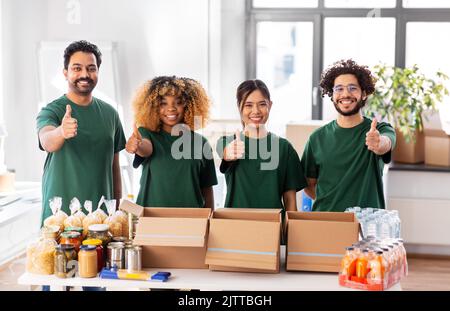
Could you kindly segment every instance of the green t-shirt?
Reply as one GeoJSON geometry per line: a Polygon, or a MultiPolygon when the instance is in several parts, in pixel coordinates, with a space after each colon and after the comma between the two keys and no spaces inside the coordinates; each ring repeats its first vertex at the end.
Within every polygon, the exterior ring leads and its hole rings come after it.
{"type": "MultiPolygon", "coordinates": [[[[313,206],[313,211],[343,211],[349,207],[357,206],[364,207],[385,208],[382,177],[384,164],[391,162],[391,151],[381,156],[367,149],[365,144],[366,134],[371,128],[371,120],[365,117],[363,122],[352,128],[343,128],[333,121],[318,129],[312,133],[305,147],[302,159],[302,165],[307,178],[317,178],[316,199],[313,206]]],[[[376,126],[381,135],[387,136],[391,140],[393,149],[396,142],[395,131],[389,124],[382,122],[376,126]]]]}
{"type": "MultiPolygon", "coordinates": [[[[37,129],[38,133],[43,127],[51,125],[57,127],[61,124],[66,111],[66,105],[70,103],[72,110],[72,117],[77,119],[78,124],[77,137],[66,140],[60,150],[48,154],[45,162],[42,183],[42,198],[43,202],[42,221],[50,215],[49,199],[57,196],[62,197],[62,210],[70,215],[69,204],[73,197],[77,197],[83,206],[85,200],[92,200],[94,208],[103,194],[106,199],[113,199],[113,176],[112,167],[114,154],[120,152],[124,147],[126,142],[122,126],[117,112],[113,107],[97,98],[93,98],[92,103],[87,106],[80,106],[72,102],[65,95],[50,103],[40,111],[37,117],[37,129]]],[[[39,140],[39,148],[43,149],[39,140]]]]}
{"type": "Polygon", "coordinates": [[[153,152],[151,156],[145,159],[136,155],[134,163],[135,168],[142,164],[142,173],[140,183],[140,190],[137,199],[137,204],[147,207],[205,207],[205,201],[201,190],[217,184],[217,180],[211,146],[204,137],[190,130],[185,132],[180,136],[173,136],[163,130],[156,132],[150,131],[142,127],[138,129],[143,138],[149,139],[153,145],[153,152]]]}
{"type": "MultiPolygon", "coordinates": [[[[223,161],[219,170],[225,174],[227,189],[225,207],[248,208],[279,208],[284,210],[282,199],[283,193],[289,190],[299,191],[307,185],[297,152],[287,140],[279,137],[273,133],[269,133],[266,137],[258,139],[246,137],[241,133],[241,138],[245,144],[245,156],[241,159],[229,162],[223,161]]],[[[217,144],[217,151],[220,157],[222,157],[224,147],[234,140],[235,135],[221,137],[217,144]]]]}

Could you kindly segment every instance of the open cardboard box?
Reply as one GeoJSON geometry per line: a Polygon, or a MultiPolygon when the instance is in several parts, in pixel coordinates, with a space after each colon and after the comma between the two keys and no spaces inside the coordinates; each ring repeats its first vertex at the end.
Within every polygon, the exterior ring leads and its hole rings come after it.
{"type": "Polygon", "coordinates": [[[425,140],[425,165],[446,166],[450,166],[450,137],[443,129],[439,113],[435,112],[436,113],[424,113],[423,124],[424,128],[425,140]]]}
{"type": "Polygon", "coordinates": [[[288,123],[286,126],[286,137],[293,146],[296,151],[301,158],[306,144],[310,136],[315,130],[328,123],[328,121],[320,120],[308,120],[300,122],[292,123],[288,123]]]}
{"type": "Polygon", "coordinates": [[[280,255],[281,209],[253,209],[223,208],[214,211],[210,223],[210,230],[208,240],[208,249],[206,255],[206,262],[211,270],[227,271],[248,272],[279,273],[280,255]]]}
{"type": "Polygon", "coordinates": [[[208,231],[208,225],[211,209],[201,208],[145,208],[129,201],[123,200],[119,208],[120,209],[139,217],[133,244],[142,246],[142,266],[145,268],[193,268],[206,269],[209,267],[205,263],[206,246],[208,231]]]}
{"type": "Polygon", "coordinates": [[[353,213],[331,212],[303,212],[287,211],[287,236],[286,259],[286,271],[310,271],[333,272],[339,272],[341,260],[345,252],[345,248],[358,241],[359,233],[359,223],[353,213]]]}

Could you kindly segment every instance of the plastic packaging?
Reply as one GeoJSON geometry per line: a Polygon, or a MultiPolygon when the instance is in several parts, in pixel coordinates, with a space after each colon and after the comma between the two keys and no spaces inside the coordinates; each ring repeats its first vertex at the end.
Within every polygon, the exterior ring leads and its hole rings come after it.
{"type": "Polygon", "coordinates": [[[64,222],[67,217],[68,217],[66,213],[61,210],[62,206],[62,198],[60,197],[55,197],[49,200],[49,205],[52,212],[52,215],[48,217],[48,218],[44,220],[44,226],[47,226],[58,225],[60,228],[61,233],[64,229],[64,222]]]}
{"type": "Polygon", "coordinates": [[[82,221],[76,214],[81,208],[81,204],[77,198],[73,198],[70,203],[69,206],[69,210],[70,208],[71,215],[64,220],[64,227],[81,227],[82,225],[82,221]]]}
{"type": "Polygon", "coordinates": [[[122,236],[122,231],[123,233],[122,227],[123,227],[121,219],[116,215],[116,200],[106,200],[105,203],[108,213],[109,216],[105,219],[103,223],[108,225],[109,226],[109,230],[113,237],[118,237],[122,236]]]}
{"type": "Polygon", "coordinates": [[[83,222],[83,237],[86,237],[88,233],[89,229],[89,226],[96,224],[102,224],[103,222],[100,216],[97,215],[92,212],[92,202],[90,201],[89,200],[90,204],[85,204],[85,209],[87,210],[88,214],[84,219],[83,222]]]}

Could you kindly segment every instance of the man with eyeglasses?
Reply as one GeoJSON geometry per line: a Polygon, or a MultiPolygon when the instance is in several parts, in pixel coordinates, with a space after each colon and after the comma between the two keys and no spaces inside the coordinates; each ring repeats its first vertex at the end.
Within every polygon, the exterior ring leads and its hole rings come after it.
{"type": "Polygon", "coordinates": [[[367,66],[361,66],[350,59],[336,62],[322,73],[320,85],[322,89],[322,96],[329,95],[338,113],[338,118],[316,130],[310,137],[305,147],[301,162],[309,185],[304,191],[315,200],[312,211],[343,211],[349,207],[357,206],[364,207],[385,208],[382,178],[383,166],[391,161],[391,151],[394,147],[396,140],[395,131],[389,124],[382,122],[378,123],[376,119],[371,120],[362,115],[361,110],[365,103],[368,96],[375,91],[375,80],[367,66]]]}

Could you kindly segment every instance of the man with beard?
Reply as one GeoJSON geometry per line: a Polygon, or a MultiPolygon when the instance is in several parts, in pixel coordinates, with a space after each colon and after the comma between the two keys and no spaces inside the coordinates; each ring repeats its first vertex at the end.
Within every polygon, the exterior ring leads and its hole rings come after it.
{"type": "Polygon", "coordinates": [[[49,206],[49,200],[56,196],[62,197],[62,210],[69,214],[69,203],[75,196],[82,204],[89,199],[95,207],[103,194],[106,199],[116,199],[118,204],[121,197],[121,181],[119,161],[119,153],[125,146],[126,141],[120,119],[116,110],[110,105],[91,95],[97,83],[98,77],[98,71],[101,64],[101,53],[96,45],[83,41],[78,41],[70,44],[64,51],[64,66],[63,73],[68,83],[68,93],[50,103],[41,110],[37,117],[37,127],[39,142],[39,148],[47,152],[42,182],[42,199],[43,207],[41,223],[52,213],[49,206]]]}
{"type": "Polygon", "coordinates": [[[388,124],[383,122],[378,123],[376,119],[371,120],[362,116],[361,109],[365,103],[368,96],[375,91],[375,80],[367,66],[360,66],[350,59],[338,61],[322,73],[320,85],[322,89],[322,97],[326,94],[331,98],[338,113],[338,118],[316,130],[310,137],[305,147],[301,162],[307,178],[308,186],[304,191],[315,200],[313,207],[313,211],[343,211],[349,207],[357,206],[364,207],[385,208],[382,178],[384,164],[391,161],[391,150],[395,147],[396,138],[394,129],[388,124]]]}

